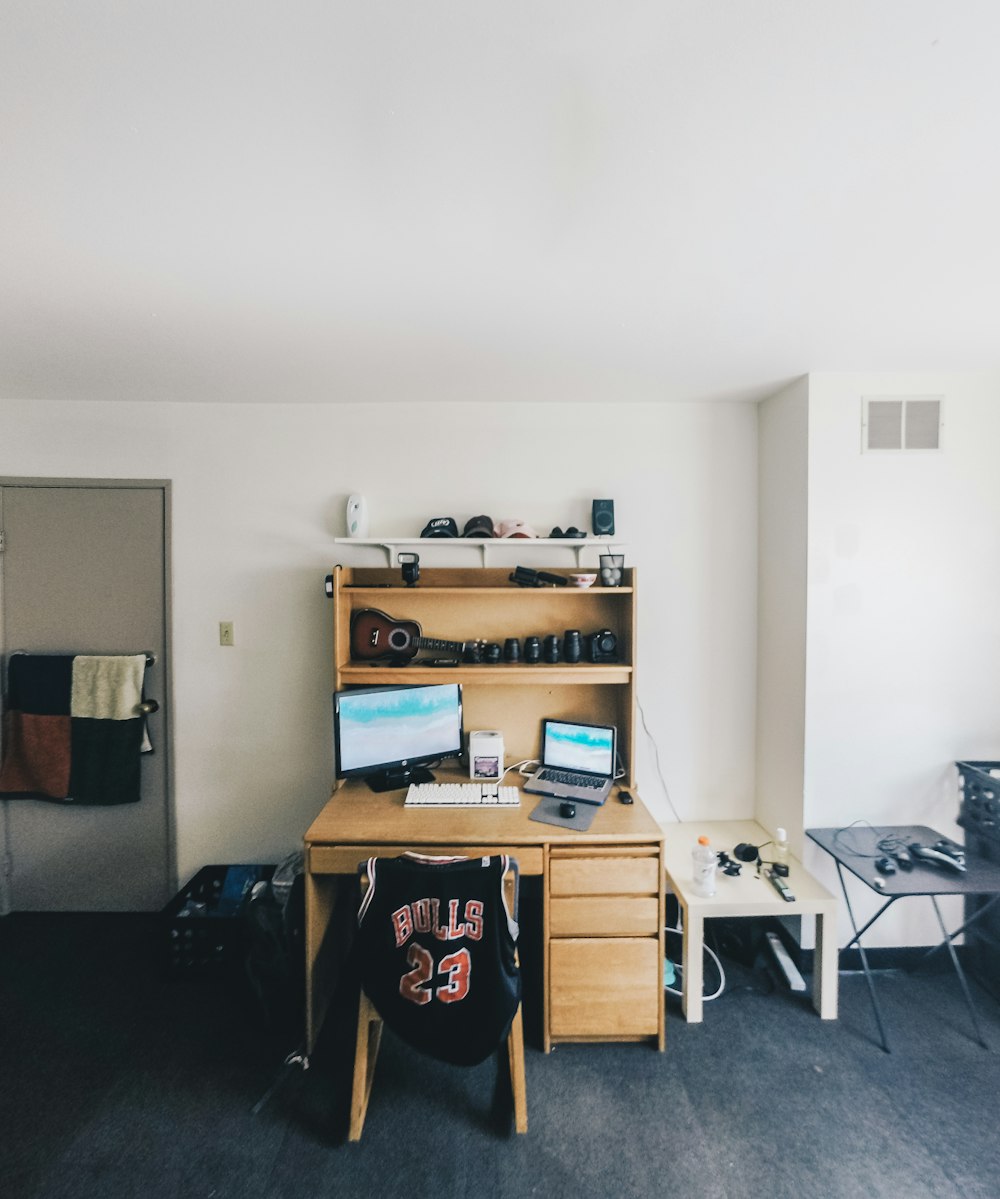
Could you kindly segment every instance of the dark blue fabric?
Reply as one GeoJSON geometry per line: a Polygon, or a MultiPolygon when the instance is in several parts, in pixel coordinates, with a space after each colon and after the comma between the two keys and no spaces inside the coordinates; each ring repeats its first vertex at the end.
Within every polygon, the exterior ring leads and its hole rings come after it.
{"type": "Polygon", "coordinates": [[[142,718],[121,721],[74,717],[71,722],[71,761],[69,795],[72,802],[81,805],[113,805],[138,802],[141,797],[141,762],[142,718]]]}
{"type": "Polygon", "coordinates": [[[8,671],[7,708],[35,715],[68,715],[70,711],[73,655],[14,654],[9,658],[8,671]]]}

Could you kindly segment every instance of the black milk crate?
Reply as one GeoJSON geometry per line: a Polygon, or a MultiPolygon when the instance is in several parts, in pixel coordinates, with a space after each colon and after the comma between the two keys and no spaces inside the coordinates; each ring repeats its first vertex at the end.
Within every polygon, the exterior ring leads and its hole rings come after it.
{"type": "Polygon", "coordinates": [[[205,865],[194,877],[162,910],[165,932],[168,970],[175,974],[222,974],[241,964],[244,952],[243,910],[251,890],[258,881],[270,879],[276,869],[274,865],[238,865],[205,865]]]}
{"type": "Polygon", "coordinates": [[[960,777],[961,793],[958,823],[968,834],[1000,842],[1000,761],[960,761],[956,763],[960,777]]]}

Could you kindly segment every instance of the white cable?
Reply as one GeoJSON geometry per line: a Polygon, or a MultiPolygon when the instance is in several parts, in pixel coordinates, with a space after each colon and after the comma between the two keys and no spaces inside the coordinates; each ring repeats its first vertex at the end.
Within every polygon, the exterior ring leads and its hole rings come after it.
{"type": "Polygon", "coordinates": [[[521,768],[531,765],[539,766],[541,762],[537,759],[526,759],[505,768],[498,781],[500,783],[508,772],[512,770],[517,769],[522,776],[526,778],[532,777],[531,772],[527,773],[521,768]]]}
{"type": "Polygon", "coordinates": [[[657,774],[667,802],[677,823],[683,823],[674,805],[661,769],[657,744],[648,727],[643,709],[636,689],[635,702],[639,713],[643,729],[652,746],[657,774]]]}
{"type": "MultiPolygon", "coordinates": [[[[720,960],[711,948],[703,942],[703,950],[705,954],[709,955],[714,962],[719,974],[720,982],[717,990],[712,995],[703,995],[703,1002],[708,1002],[720,996],[724,992],[726,981],[725,974],[720,960]]],[[[665,985],[664,990],[668,993],[679,998],[683,998],[683,991],[665,985]]],[[[664,931],[680,934],[684,931],[681,928],[668,926],[664,931]]],[[[678,974],[683,975],[683,968],[679,963],[673,962],[674,968],[678,974]]]]}

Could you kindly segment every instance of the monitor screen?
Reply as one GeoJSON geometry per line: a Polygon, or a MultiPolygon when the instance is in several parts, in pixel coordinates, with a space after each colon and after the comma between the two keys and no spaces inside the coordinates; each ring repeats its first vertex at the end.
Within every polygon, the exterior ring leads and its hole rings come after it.
{"type": "Polygon", "coordinates": [[[433,777],[426,766],[445,758],[459,756],[462,749],[462,691],[460,683],[362,688],[334,693],[334,734],[337,778],[363,776],[374,790],[389,790],[408,786],[412,782],[430,781],[433,777]]]}
{"type": "Polygon", "coordinates": [[[597,726],[546,719],[543,726],[543,761],[545,766],[583,772],[610,777],[614,776],[616,729],[612,726],[597,726]]]}

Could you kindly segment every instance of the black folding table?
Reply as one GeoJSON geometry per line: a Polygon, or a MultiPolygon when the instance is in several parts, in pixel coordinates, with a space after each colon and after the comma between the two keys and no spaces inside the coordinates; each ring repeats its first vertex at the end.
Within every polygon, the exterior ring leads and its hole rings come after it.
{"type": "Polygon", "coordinates": [[[930,897],[944,939],[926,952],[925,958],[946,947],[960,983],[979,1044],[988,1048],[981,1032],[967,979],[956,952],[953,942],[1000,899],[1000,864],[966,853],[966,872],[914,859],[914,868],[908,871],[898,868],[894,874],[885,875],[877,870],[875,861],[886,855],[880,846],[887,842],[906,847],[914,843],[928,847],[948,839],[927,826],[909,825],[879,826],[855,824],[842,828],[822,828],[806,830],[808,837],[834,858],[854,935],[844,948],[857,944],[884,1050],[890,1050],[866,952],[861,938],[890,907],[900,899],[915,896],[930,897]],[[844,877],[844,868],[884,898],[885,902],[859,930],[855,919],[844,877]],[[938,897],[951,895],[989,897],[957,929],[948,933],[938,903],[938,897]]]}

